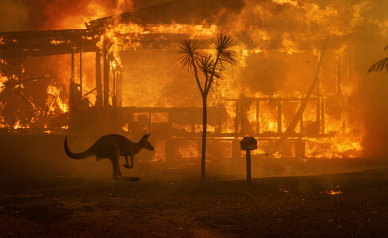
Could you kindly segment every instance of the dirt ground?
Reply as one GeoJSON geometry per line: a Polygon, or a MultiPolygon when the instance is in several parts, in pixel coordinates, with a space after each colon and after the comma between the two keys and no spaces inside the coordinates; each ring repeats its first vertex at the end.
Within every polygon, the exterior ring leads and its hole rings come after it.
{"type": "MultiPolygon", "coordinates": [[[[174,164],[141,162],[147,155],[147,151],[140,152],[133,169],[129,170],[122,167],[122,175],[142,177],[140,182],[116,181],[112,179],[112,166],[108,160],[96,161],[95,157],[82,160],[73,160],[67,157],[63,149],[64,135],[30,135],[12,135],[0,136],[0,237],[218,237],[388,237],[388,159],[332,159],[308,160],[295,158],[283,159],[259,158],[252,157],[252,186],[248,189],[245,179],[245,159],[223,159],[206,163],[207,181],[201,185],[199,175],[200,165],[192,161],[181,161],[174,164]],[[338,194],[328,194],[332,190],[338,194]]],[[[93,142],[93,138],[78,146],[74,141],[70,146],[75,151],[83,151],[93,142]]]]}
{"type": "Polygon", "coordinates": [[[14,177],[10,176],[2,176],[0,182],[0,237],[388,237],[388,169],[382,168],[349,173],[314,176],[296,176],[261,178],[254,178],[250,188],[245,185],[245,180],[226,180],[208,179],[205,184],[201,184],[198,179],[185,179],[162,177],[155,179],[136,182],[120,181],[73,176],[36,176],[26,174],[14,177]],[[339,193],[334,195],[328,194],[332,190],[339,193]]]}

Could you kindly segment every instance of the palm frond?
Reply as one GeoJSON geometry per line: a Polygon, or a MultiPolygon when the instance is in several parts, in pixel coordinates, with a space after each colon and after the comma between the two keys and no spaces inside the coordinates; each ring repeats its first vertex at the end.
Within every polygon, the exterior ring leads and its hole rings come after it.
{"type": "Polygon", "coordinates": [[[234,43],[231,36],[223,35],[222,33],[218,35],[217,36],[216,40],[213,42],[218,52],[220,61],[223,62],[221,61],[227,62],[231,64],[235,64],[237,63],[235,59],[236,55],[235,51],[231,50],[229,50],[233,45],[234,43]]]}
{"type": "Polygon", "coordinates": [[[210,73],[213,65],[214,65],[214,59],[212,59],[212,55],[211,54],[209,55],[206,54],[205,56],[200,58],[199,63],[200,68],[203,73],[206,74],[210,73]]]}
{"type": "Polygon", "coordinates": [[[195,69],[193,68],[199,66],[199,61],[201,58],[203,54],[199,52],[198,51],[200,45],[200,41],[188,39],[178,45],[181,49],[182,50],[178,53],[184,55],[182,56],[178,59],[183,66],[183,68],[187,66],[189,71],[195,69]]]}
{"type": "MultiPolygon", "coordinates": [[[[212,74],[215,62],[215,60],[210,53],[210,55],[205,54],[207,55],[202,56],[199,61],[199,67],[201,71],[202,72],[210,78],[211,78],[211,74],[212,74]]],[[[224,77],[221,74],[222,69],[219,70],[214,72],[214,78],[221,79],[224,77]]]]}
{"type": "Polygon", "coordinates": [[[374,64],[369,68],[368,73],[374,71],[380,71],[385,68],[386,68],[388,72],[388,57],[386,58],[385,58],[379,61],[374,64]]]}

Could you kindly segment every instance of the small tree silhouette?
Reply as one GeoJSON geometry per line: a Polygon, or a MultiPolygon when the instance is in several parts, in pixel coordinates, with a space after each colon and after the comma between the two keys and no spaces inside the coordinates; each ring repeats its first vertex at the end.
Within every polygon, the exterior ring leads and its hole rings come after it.
{"type": "MultiPolygon", "coordinates": [[[[379,61],[374,64],[369,68],[368,73],[371,72],[376,71],[380,71],[384,69],[385,68],[386,68],[388,72],[388,57],[386,58],[385,58],[379,61]]],[[[383,49],[386,50],[388,49],[388,45],[383,49]]]]}
{"type": "Polygon", "coordinates": [[[205,173],[206,151],[207,118],[207,97],[212,86],[216,79],[221,79],[222,77],[221,73],[224,69],[223,64],[225,62],[232,64],[236,63],[235,57],[236,55],[235,51],[229,50],[233,45],[233,41],[231,36],[223,35],[221,32],[213,42],[216,50],[217,50],[215,57],[211,54],[199,52],[200,41],[188,39],[178,44],[181,49],[179,53],[184,55],[179,59],[183,67],[187,67],[189,71],[193,72],[199,89],[201,93],[203,102],[203,122],[202,145],[201,170],[201,182],[206,181],[205,173]],[[200,71],[204,76],[204,82],[202,84],[198,74],[200,71]]]}

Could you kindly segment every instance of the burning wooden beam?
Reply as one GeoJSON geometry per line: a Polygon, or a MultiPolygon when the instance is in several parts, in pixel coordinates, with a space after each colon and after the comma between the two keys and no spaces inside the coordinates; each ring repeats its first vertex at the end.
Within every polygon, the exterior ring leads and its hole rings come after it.
{"type": "Polygon", "coordinates": [[[95,58],[96,62],[95,61],[96,79],[96,91],[97,89],[96,101],[95,105],[99,107],[103,105],[102,88],[103,87],[101,75],[101,56],[100,49],[97,49],[95,54],[95,58]]]}

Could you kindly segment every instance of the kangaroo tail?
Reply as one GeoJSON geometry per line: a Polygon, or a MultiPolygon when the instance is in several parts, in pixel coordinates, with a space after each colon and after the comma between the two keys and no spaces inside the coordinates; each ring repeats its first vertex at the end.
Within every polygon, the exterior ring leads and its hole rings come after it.
{"type": "Polygon", "coordinates": [[[66,136],[64,143],[64,148],[66,153],[70,158],[75,159],[84,159],[86,158],[94,155],[94,153],[91,146],[88,150],[84,151],[86,152],[76,153],[72,153],[69,149],[67,143],[67,138],[66,136]]]}

